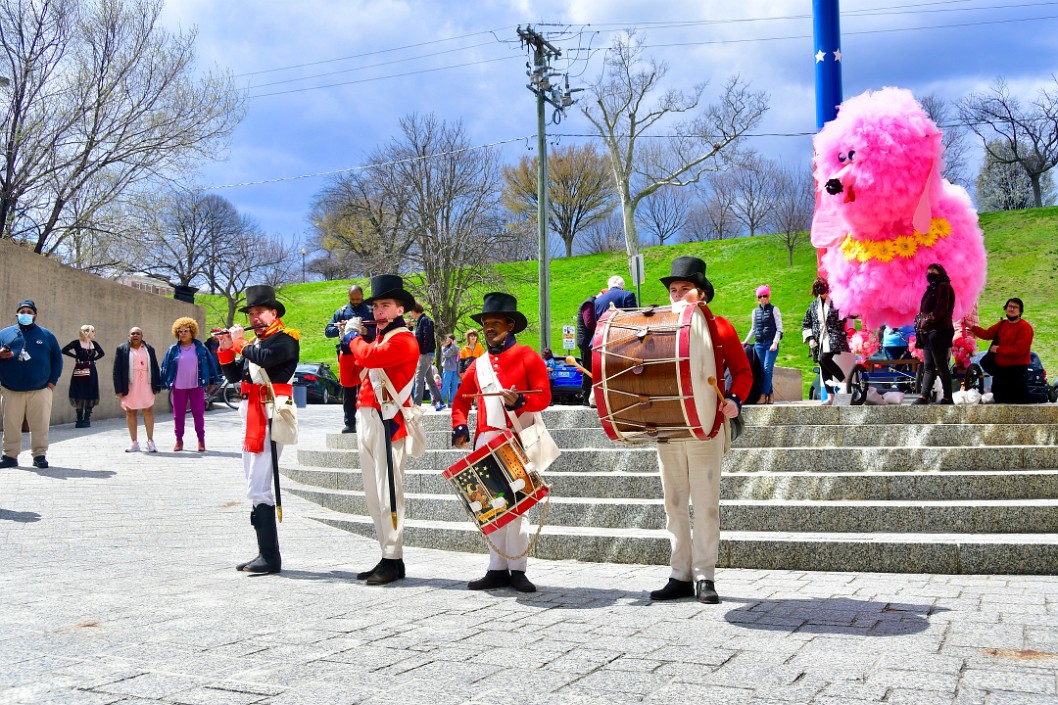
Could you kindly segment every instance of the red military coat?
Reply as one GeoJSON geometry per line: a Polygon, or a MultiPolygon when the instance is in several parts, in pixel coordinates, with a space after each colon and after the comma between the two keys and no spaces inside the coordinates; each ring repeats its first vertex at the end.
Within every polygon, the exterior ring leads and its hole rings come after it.
{"type": "MultiPolygon", "coordinates": [[[[372,369],[383,369],[396,388],[392,392],[393,398],[412,380],[417,369],[419,358],[419,346],[413,334],[405,327],[401,321],[399,325],[393,325],[383,330],[373,342],[369,343],[358,337],[352,339],[348,346],[356,365],[367,373],[372,369]]],[[[366,373],[362,378],[357,403],[358,408],[382,409],[366,373]]],[[[403,414],[399,414],[393,419],[396,424],[393,440],[399,440],[407,435],[403,414]]]]}
{"type": "MultiPolygon", "coordinates": [[[[550,387],[546,365],[540,355],[528,347],[515,343],[498,354],[489,352],[475,359],[464,375],[452,406],[452,423],[454,429],[466,425],[473,400],[472,395],[480,392],[476,365],[489,363],[503,389],[538,390],[542,393],[525,394],[526,403],[515,412],[519,415],[544,410],[550,405],[551,399],[550,387]]],[[[478,404],[476,435],[491,429],[502,430],[510,427],[510,417],[505,413],[502,419],[486,418],[485,404],[478,404]]]]}

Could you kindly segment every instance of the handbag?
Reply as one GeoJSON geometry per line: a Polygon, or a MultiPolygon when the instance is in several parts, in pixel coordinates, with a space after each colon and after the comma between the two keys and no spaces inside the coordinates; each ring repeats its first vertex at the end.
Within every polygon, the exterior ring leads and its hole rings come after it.
{"type": "Polygon", "coordinates": [[[272,404],[273,412],[270,424],[271,441],[284,445],[296,445],[298,441],[298,420],[296,406],[292,398],[285,396],[277,396],[265,368],[261,367],[260,374],[268,388],[270,400],[266,402],[272,404]]]}
{"type": "Polygon", "coordinates": [[[76,361],[72,374],[73,379],[90,377],[91,371],[90,363],[87,361],[76,361]]]}

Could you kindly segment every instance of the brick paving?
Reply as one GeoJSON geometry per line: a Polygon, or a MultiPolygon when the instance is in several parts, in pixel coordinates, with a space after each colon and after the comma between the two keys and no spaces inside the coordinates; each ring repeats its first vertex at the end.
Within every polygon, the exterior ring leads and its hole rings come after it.
{"type": "MultiPolygon", "coordinates": [[[[237,415],[227,410],[207,413],[207,454],[172,453],[172,422],[157,424],[158,455],[128,454],[123,420],[95,422],[90,430],[55,427],[47,471],[24,467],[0,472],[0,703],[248,705],[419,703],[427,704],[802,703],[853,705],[861,703],[982,703],[993,705],[1058,703],[1058,577],[905,575],[722,569],[716,578],[723,604],[650,603],[646,593],[666,582],[664,567],[532,560],[529,574],[541,589],[535,594],[469,592],[464,583],[484,572],[483,555],[407,549],[408,578],[392,586],[368,587],[354,580],[354,573],[377,562],[377,543],[308,520],[309,502],[287,495],[280,535],[285,571],[276,577],[237,574],[232,566],[256,553],[243,490],[237,415]]],[[[325,433],[340,427],[340,406],[302,409],[303,443],[322,449],[325,433]]]]}

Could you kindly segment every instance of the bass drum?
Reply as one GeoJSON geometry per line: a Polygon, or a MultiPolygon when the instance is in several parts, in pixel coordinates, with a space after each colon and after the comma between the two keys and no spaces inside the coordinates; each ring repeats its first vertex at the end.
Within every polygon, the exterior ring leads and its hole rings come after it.
{"type": "Polygon", "coordinates": [[[715,320],[707,304],[700,303],[633,309],[611,309],[599,320],[592,345],[592,367],[593,393],[602,426],[611,440],[631,444],[650,441],[707,440],[715,436],[724,422],[717,399],[723,394],[724,379],[716,373],[723,368],[720,350],[712,345],[718,337],[715,320]]]}

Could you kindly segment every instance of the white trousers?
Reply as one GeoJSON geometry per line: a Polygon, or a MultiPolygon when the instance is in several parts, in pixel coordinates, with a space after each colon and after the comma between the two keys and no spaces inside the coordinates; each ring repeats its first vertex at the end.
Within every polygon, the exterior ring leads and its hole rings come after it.
{"type": "Polygon", "coordinates": [[[27,420],[31,434],[31,449],[33,457],[45,456],[49,447],[49,433],[53,396],[53,392],[48,386],[42,389],[31,391],[14,391],[4,387],[0,393],[2,398],[4,427],[3,432],[3,454],[16,459],[21,449],[23,420],[27,420]]]}
{"type": "Polygon", "coordinates": [[[683,581],[714,580],[720,534],[719,497],[724,438],[720,436],[708,441],[681,441],[657,444],[664,495],[664,503],[671,546],[671,578],[683,581]],[[693,535],[691,526],[689,504],[694,506],[693,535]]]}
{"type": "MultiPolygon", "coordinates": [[[[263,453],[251,453],[243,451],[242,455],[247,489],[247,497],[251,500],[254,507],[260,504],[275,505],[275,498],[273,488],[273,472],[271,456],[270,431],[266,428],[263,453]]],[[[244,399],[240,406],[239,413],[245,422],[248,401],[244,399]]],[[[281,456],[283,445],[277,443],[277,461],[281,456]]]]}
{"type": "MultiPolygon", "coordinates": [[[[529,524],[525,516],[520,516],[496,531],[488,535],[489,539],[496,548],[508,555],[517,555],[525,553],[529,543],[529,524]]],[[[497,553],[490,544],[489,550],[490,556],[488,570],[512,570],[525,572],[527,567],[527,553],[516,560],[510,560],[497,553]]],[[[478,435],[475,441],[475,450],[498,436],[500,432],[490,431],[478,435]]]]}
{"type": "Polygon", "coordinates": [[[392,442],[392,458],[394,473],[394,495],[396,503],[397,527],[393,526],[389,487],[385,427],[377,409],[362,406],[356,413],[358,447],[366,502],[375,527],[383,558],[398,559],[403,557],[404,500],[403,489],[403,470],[405,462],[405,438],[392,442]]]}

